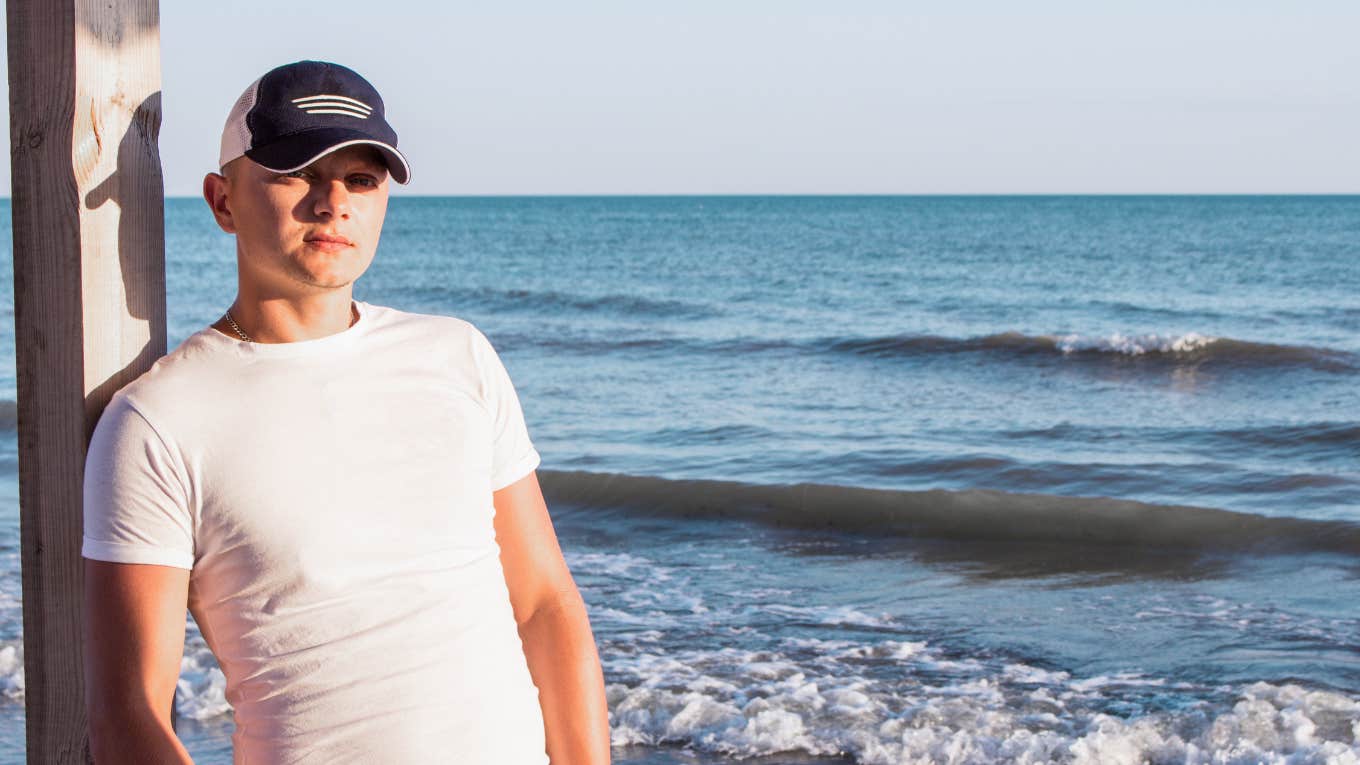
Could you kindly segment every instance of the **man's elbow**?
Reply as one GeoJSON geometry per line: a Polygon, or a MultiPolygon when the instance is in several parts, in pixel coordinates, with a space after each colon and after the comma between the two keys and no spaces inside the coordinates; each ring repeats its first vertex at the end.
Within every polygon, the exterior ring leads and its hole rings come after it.
{"type": "Polygon", "coordinates": [[[586,607],[583,599],[573,582],[563,587],[549,592],[537,598],[530,609],[526,609],[524,616],[519,622],[519,630],[524,630],[536,624],[565,618],[569,620],[584,619],[586,614],[586,607]]]}
{"type": "Polygon", "coordinates": [[[174,733],[169,711],[159,712],[147,705],[113,700],[101,701],[91,700],[87,705],[88,731],[90,752],[95,765],[119,765],[123,763],[191,763],[174,733]]]}

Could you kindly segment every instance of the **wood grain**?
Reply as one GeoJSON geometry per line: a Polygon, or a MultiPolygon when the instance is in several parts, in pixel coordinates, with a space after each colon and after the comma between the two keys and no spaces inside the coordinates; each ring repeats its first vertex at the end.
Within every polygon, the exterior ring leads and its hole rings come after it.
{"type": "Polygon", "coordinates": [[[9,0],[7,7],[15,299],[15,319],[28,763],[57,764],[88,762],[82,662],[81,503],[84,458],[90,434],[112,393],[145,370],[165,351],[163,192],[157,142],[160,119],[159,27],[157,1],[9,0]]]}

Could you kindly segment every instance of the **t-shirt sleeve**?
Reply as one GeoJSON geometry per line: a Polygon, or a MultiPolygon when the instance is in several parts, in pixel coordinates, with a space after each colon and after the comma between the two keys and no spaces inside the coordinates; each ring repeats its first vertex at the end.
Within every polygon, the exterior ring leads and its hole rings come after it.
{"type": "Polygon", "coordinates": [[[83,556],[90,559],[121,563],[159,564],[192,570],[194,559],[193,522],[188,500],[187,481],[180,461],[149,422],[123,395],[115,395],[96,426],[86,459],[83,489],[83,556]]]}
{"type": "Polygon", "coordinates": [[[480,331],[475,331],[474,345],[476,352],[480,379],[486,404],[491,415],[493,432],[492,491],[504,488],[526,476],[540,465],[540,456],[530,439],[518,397],[509,375],[494,348],[480,331]]]}

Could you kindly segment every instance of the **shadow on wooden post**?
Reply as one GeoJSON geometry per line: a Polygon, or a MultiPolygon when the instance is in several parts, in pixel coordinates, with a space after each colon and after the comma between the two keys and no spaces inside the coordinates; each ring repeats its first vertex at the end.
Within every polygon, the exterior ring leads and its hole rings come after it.
{"type": "Polygon", "coordinates": [[[10,96],[18,423],[28,763],[62,765],[89,761],[82,661],[81,501],[84,459],[90,433],[113,392],[140,374],[165,352],[163,188],[157,146],[160,118],[159,16],[157,0],[7,1],[10,96]]]}
{"type": "MultiPolygon", "coordinates": [[[[116,172],[85,194],[84,208],[92,212],[112,203],[117,219],[116,255],[121,284],[122,304],[128,319],[145,322],[146,338],[138,331],[130,338],[125,332],[119,333],[122,342],[114,364],[127,363],[101,382],[87,377],[87,386],[92,385],[86,396],[88,439],[99,416],[114,393],[148,369],[155,361],[166,353],[166,306],[165,302],[163,181],[157,153],[157,139],[161,110],[161,94],[157,91],[139,105],[119,145],[116,172]],[[155,190],[155,200],[146,198],[148,190],[155,190]]],[[[87,326],[87,336],[98,338],[106,334],[87,326]]]]}

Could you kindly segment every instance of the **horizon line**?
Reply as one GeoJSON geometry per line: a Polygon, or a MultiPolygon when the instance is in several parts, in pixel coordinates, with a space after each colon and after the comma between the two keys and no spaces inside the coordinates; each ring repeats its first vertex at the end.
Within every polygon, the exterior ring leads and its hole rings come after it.
{"type": "MultiPolygon", "coordinates": [[[[807,198],[841,197],[846,198],[1004,198],[1011,197],[1056,198],[1086,197],[1093,198],[1247,197],[1298,197],[1305,198],[1328,197],[1360,197],[1360,190],[1341,192],[1053,192],[765,192],[657,192],[633,193],[629,192],[515,193],[433,193],[427,194],[393,193],[389,198],[398,199],[466,198],[471,199],[502,198],[508,199],[577,198],[766,198],[770,197],[807,198]]],[[[165,194],[163,199],[202,199],[198,194],[165,194]]],[[[0,200],[12,201],[14,195],[0,195],[0,200]]]]}
{"type": "MultiPolygon", "coordinates": [[[[1280,197],[1360,197],[1360,191],[1347,192],[863,192],[610,192],[554,193],[393,193],[389,199],[766,199],[770,197],[786,197],[790,199],[815,199],[819,197],[842,197],[846,199],[1003,199],[1007,197],[1029,197],[1035,199],[1068,199],[1072,197],[1088,197],[1092,199],[1164,199],[1168,197],[1280,197]]],[[[201,199],[200,195],[164,195],[163,200],[201,199]]],[[[13,201],[15,196],[0,194],[0,201],[13,201]]]]}

